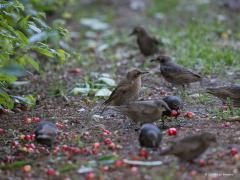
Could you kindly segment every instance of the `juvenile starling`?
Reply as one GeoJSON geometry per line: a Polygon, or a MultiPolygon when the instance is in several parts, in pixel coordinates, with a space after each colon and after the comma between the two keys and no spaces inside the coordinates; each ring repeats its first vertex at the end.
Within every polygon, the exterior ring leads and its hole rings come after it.
{"type": "Polygon", "coordinates": [[[35,138],[38,143],[46,145],[50,147],[51,147],[52,143],[53,144],[58,133],[58,129],[57,129],[56,125],[51,122],[47,121],[42,121],[38,123],[35,129],[35,138]]]}
{"type": "Polygon", "coordinates": [[[137,37],[137,43],[139,48],[141,52],[145,57],[153,55],[159,53],[161,53],[158,47],[158,46],[162,44],[162,42],[161,42],[154,37],[151,37],[146,31],[143,27],[137,26],[139,27],[135,27],[130,35],[136,35],[137,37]]]}
{"type": "Polygon", "coordinates": [[[206,132],[203,133],[198,135],[189,136],[182,139],[176,142],[172,146],[167,149],[160,152],[160,155],[174,155],[178,157],[181,161],[189,161],[193,160],[198,157],[203,153],[204,153],[211,143],[216,142],[216,136],[210,133],[206,132]]]}
{"type": "MultiPolygon", "coordinates": [[[[170,109],[173,110],[177,111],[178,115],[177,113],[176,118],[179,114],[180,116],[180,109],[181,109],[183,104],[182,103],[182,99],[181,101],[180,97],[176,96],[165,96],[167,97],[163,98],[163,101],[166,102],[170,109]]],[[[166,111],[164,114],[164,115],[169,116],[171,116],[171,111],[166,111]]]]}
{"type": "Polygon", "coordinates": [[[158,148],[161,142],[162,138],[162,133],[158,127],[152,124],[148,123],[141,126],[140,130],[139,139],[140,145],[144,147],[154,148],[158,148]]]}
{"type": "Polygon", "coordinates": [[[151,123],[160,119],[161,118],[164,111],[171,111],[167,104],[164,101],[160,100],[149,100],[147,101],[138,101],[132,102],[126,105],[118,106],[109,106],[109,108],[117,111],[121,112],[129,117],[133,122],[138,123],[138,122],[143,124],[144,123],[151,123]]]}
{"type": "Polygon", "coordinates": [[[217,97],[223,101],[223,103],[228,103],[228,98],[232,101],[232,105],[235,107],[240,107],[240,86],[238,85],[233,85],[229,86],[225,86],[213,88],[207,88],[207,92],[217,97]]]}
{"type": "Polygon", "coordinates": [[[161,55],[151,61],[156,61],[160,62],[160,69],[161,73],[165,80],[174,85],[180,85],[182,86],[187,85],[194,82],[201,81],[201,76],[184,67],[177,64],[173,63],[170,57],[165,55],[161,55]]]}
{"type": "MultiPolygon", "coordinates": [[[[149,72],[140,71],[139,69],[134,69],[130,71],[129,71],[124,79],[122,80],[111,94],[110,97],[102,104],[107,106],[109,105],[118,106],[122,105],[127,104],[132,101],[134,101],[138,99],[139,92],[141,87],[141,77],[144,73],[145,74],[149,72]]],[[[104,108],[102,112],[103,112],[105,108],[104,108]]]]}

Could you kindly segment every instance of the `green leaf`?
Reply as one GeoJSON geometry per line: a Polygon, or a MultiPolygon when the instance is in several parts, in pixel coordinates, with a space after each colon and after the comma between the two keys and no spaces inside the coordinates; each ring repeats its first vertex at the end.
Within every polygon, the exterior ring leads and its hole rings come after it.
{"type": "Polygon", "coordinates": [[[7,109],[12,109],[14,107],[14,103],[10,96],[6,93],[0,93],[0,104],[3,106],[9,108],[7,109]]]}
{"type": "Polygon", "coordinates": [[[29,162],[25,161],[17,161],[9,164],[3,165],[0,166],[0,169],[4,169],[4,170],[8,169],[12,169],[19,168],[25,165],[29,164],[29,162]]]}
{"type": "Polygon", "coordinates": [[[57,49],[56,51],[57,55],[59,58],[61,63],[64,63],[65,59],[65,51],[61,49],[57,49]]]}
{"type": "Polygon", "coordinates": [[[33,58],[28,58],[27,61],[35,70],[39,72],[39,63],[32,59],[33,58]]]}
{"type": "Polygon", "coordinates": [[[20,31],[16,30],[15,33],[20,40],[26,45],[29,43],[28,40],[28,38],[20,31]]]}
{"type": "Polygon", "coordinates": [[[113,163],[119,158],[115,155],[109,155],[107,156],[106,156],[99,158],[99,163],[102,165],[114,164],[113,163]]]}
{"type": "Polygon", "coordinates": [[[17,78],[14,76],[6,74],[0,73],[0,81],[5,81],[3,82],[11,83],[15,81],[16,81],[17,78]]]}
{"type": "Polygon", "coordinates": [[[45,49],[40,47],[36,47],[36,46],[32,48],[34,50],[39,53],[48,57],[53,58],[54,57],[52,52],[51,52],[47,49],[45,49]]]}

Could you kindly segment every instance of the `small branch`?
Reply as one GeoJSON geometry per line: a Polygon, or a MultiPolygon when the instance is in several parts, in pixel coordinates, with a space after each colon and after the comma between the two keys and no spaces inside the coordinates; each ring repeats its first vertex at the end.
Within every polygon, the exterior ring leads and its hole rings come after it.
{"type": "Polygon", "coordinates": [[[125,159],[124,158],[123,162],[130,165],[146,166],[159,166],[163,164],[163,162],[161,161],[137,161],[125,159]]]}

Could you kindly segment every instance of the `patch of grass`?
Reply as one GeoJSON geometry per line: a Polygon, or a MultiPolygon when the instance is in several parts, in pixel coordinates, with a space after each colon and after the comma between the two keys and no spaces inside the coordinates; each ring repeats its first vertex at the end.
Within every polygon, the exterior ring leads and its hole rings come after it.
{"type": "MultiPolygon", "coordinates": [[[[231,36],[234,37],[234,33],[228,36],[229,26],[230,22],[218,22],[217,16],[223,12],[214,10],[211,4],[199,4],[198,2],[186,0],[181,2],[178,6],[177,11],[165,12],[166,22],[159,27],[152,28],[151,31],[161,37],[165,43],[167,52],[172,56],[173,56],[176,62],[190,68],[196,69],[203,74],[220,74],[229,66],[234,66],[240,68],[239,61],[239,55],[240,51],[231,46],[223,46],[222,43],[228,41],[231,36]]],[[[176,5],[162,1],[154,3],[154,12],[162,11],[161,10],[164,3],[172,8],[176,5]]],[[[230,21],[236,26],[240,27],[239,23],[234,21],[231,17],[226,14],[226,18],[230,21]]]]}
{"type": "Polygon", "coordinates": [[[7,169],[13,169],[23,167],[25,165],[29,164],[29,162],[25,161],[17,161],[9,164],[3,165],[0,166],[0,169],[6,170],[7,169]]]}

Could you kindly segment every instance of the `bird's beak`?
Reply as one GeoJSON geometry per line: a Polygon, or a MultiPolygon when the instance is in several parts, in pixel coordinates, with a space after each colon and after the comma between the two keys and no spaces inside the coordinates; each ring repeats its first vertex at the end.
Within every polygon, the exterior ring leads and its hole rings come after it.
{"type": "Polygon", "coordinates": [[[140,75],[147,74],[150,72],[146,71],[142,71],[141,70],[140,75]]]}
{"type": "Polygon", "coordinates": [[[157,61],[156,57],[155,59],[151,59],[150,62],[156,62],[157,61]]]}

